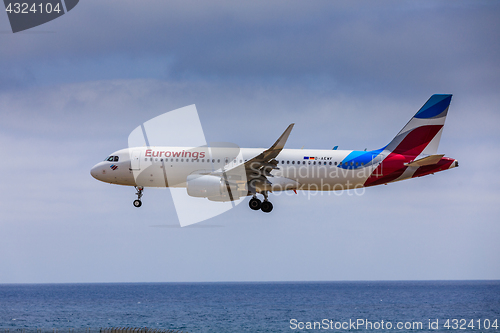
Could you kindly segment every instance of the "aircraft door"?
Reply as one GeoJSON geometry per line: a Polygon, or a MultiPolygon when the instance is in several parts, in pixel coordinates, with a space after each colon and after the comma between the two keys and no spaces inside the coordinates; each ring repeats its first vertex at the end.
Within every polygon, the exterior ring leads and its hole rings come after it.
{"type": "Polygon", "coordinates": [[[131,159],[131,170],[140,170],[140,158],[141,150],[135,150],[132,152],[131,159]]]}

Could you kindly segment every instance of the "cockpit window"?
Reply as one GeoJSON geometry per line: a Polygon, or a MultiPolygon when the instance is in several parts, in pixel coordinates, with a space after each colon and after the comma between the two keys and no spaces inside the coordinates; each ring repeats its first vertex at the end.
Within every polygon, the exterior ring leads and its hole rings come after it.
{"type": "Polygon", "coordinates": [[[106,158],[105,161],[113,162],[117,162],[119,161],[119,157],[117,156],[110,156],[106,158]]]}
{"type": "Polygon", "coordinates": [[[114,162],[118,162],[119,158],[118,156],[114,156],[114,162]]]}

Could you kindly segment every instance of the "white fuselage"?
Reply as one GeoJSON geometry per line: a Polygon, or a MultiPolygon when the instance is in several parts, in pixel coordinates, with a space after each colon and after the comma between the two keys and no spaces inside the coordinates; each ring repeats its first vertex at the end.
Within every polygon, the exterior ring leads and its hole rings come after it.
{"type": "MultiPolygon", "coordinates": [[[[225,149],[201,147],[197,148],[175,147],[143,147],[123,149],[110,155],[116,160],[100,162],[92,168],[91,173],[94,178],[105,182],[122,185],[149,187],[186,187],[186,178],[192,174],[208,174],[233,168],[260,154],[265,148],[257,148],[225,149]]],[[[374,155],[371,163],[342,167],[341,162],[354,151],[340,150],[283,149],[276,158],[278,168],[271,171],[270,183],[283,184],[282,179],[292,180],[295,185],[286,189],[307,190],[343,190],[361,187],[383,158],[385,153],[374,155]]],[[[274,191],[282,189],[278,187],[274,191]]]]}

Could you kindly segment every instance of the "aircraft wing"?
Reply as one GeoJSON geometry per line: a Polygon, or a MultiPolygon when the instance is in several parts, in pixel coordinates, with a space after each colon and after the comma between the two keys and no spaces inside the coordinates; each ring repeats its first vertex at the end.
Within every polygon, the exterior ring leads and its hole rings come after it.
{"type": "Polygon", "coordinates": [[[289,136],[294,125],[292,122],[288,127],[273,145],[268,149],[263,152],[257,156],[245,162],[245,166],[247,169],[250,168],[257,169],[265,166],[271,162],[280,153],[284,146],[289,136]]]}
{"type": "Polygon", "coordinates": [[[284,147],[294,125],[292,122],[272,146],[255,157],[244,163],[247,179],[249,192],[256,193],[256,188],[264,188],[268,185],[272,185],[271,184],[266,177],[274,177],[269,173],[274,169],[278,169],[277,165],[278,163],[275,159],[284,147]]]}

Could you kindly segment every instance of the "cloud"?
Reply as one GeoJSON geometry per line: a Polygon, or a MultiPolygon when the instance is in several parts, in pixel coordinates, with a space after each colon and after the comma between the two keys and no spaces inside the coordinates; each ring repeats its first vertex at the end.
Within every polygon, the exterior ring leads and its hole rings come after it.
{"type": "Polygon", "coordinates": [[[496,246],[481,246],[500,233],[496,221],[499,193],[494,168],[482,168],[479,162],[485,155],[490,165],[498,164],[498,136],[495,126],[485,123],[496,123],[495,102],[475,96],[460,97],[451,107],[439,150],[460,160],[461,167],[437,175],[369,189],[361,196],[337,193],[286,195],[272,195],[275,210],[270,217],[251,211],[244,204],[206,223],[226,226],[221,228],[182,231],[171,228],[151,228],[147,226],[177,223],[169,191],[146,189],[141,210],[132,207],[134,188],[99,183],[89,175],[90,167],[114,151],[127,146],[126,137],[138,124],[169,110],[196,102],[207,139],[214,141],[232,141],[243,147],[266,147],[272,144],[290,121],[297,124],[287,144],[287,148],[330,148],[337,144],[346,149],[376,148],[388,142],[425,101],[428,96],[414,96],[415,104],[410,100],[371,95],[326,95],[321,91],[301,86],[291,88],[272,85],[264,89],[253,82],[237,86],[218,81],[174,82],[155,80],[110,80],[30,89],[0,94],[0,103],[4,106],[0,140],[3,154],[8,157],[3,169],[5,177],[3,185],[9,192],[0,203],[3,230],[9,240],[2,245],[4,274],[2,282],[150,281],[281,280],[495,278],[499,271],[479,269],[482,262],[496,261],[496,246]],[[470,270],[453,269],[452,265],[442,266],[442,261],[466,265],[470,270]],[[26,273],[33,267],[40,267],[36,278],[26,273]],[[182,258],[167,254],[185,248],[182,258]],[[51,275],[62,265],[66,268],[63,275],[51,275]],[[373,265],[376,258],[389,258],[389,262],[373,265]],[[479,100],[481,107],[471,114],[470,108],[479,100]],[[66,254],[60,253],[60,245],[69,249],[66,254]],[[146,267],[159,267],[153,275],[146,267]],[[83,271],[82,264],[92,269],[83,271]],[[160,257],[151,253],[166,253],[160,257]]]}
{"type": "Polygon", "coordinates": [[[155,281],[285,280],[498,278],[500,272],[488,263],[498,262],[498,183],[494,167],[498,162],[498,114],[499,5],[495,2],[383,2],[363,2],[299,1],[251,2],[215,1],[210,2],[108,1],[87,0],[63,17],[38,28],[40,33],[0,34],[0,148],[5,158],[2,169],[5,194],[0,204],[5,242],[0,244],[1,282],[155,281]],[[369,189],[363,196],[335,195],[309,197],[305,195],[273,196],[274,212],[266,217],[242,205],[207,223],[225,227],[182,229],[148,227],[177,222],[168,191],[146,189],[141,210],[132,207],[134,189],[97,182],[89,174],[90,167],[114,151],[126,147],[128,134],[139,124],[165,112],[195,103],[208,141],[231,141],[243,147],[269,147],[290,123],[296,123],[286,148],[375,149],[388,143],[432,93],[454,93],[439,151],[459,160],[461,167],[432,176],[369,189]]]}
{"type": "Polygon", "coordinates": [[[290,81],[326,79],[323,84],[339,91],[354,90],[400,91],[404,94],[427,87],[448,92],[451,84],[472,90],[494,91],[493,84],[499,76],[497,62],[500,55],[498,14],[500,7],[497,3],[481,2],[474,6],[439,1],[435,6],[416,5],[409,3],[387,2],[385,6],[375,6],[368,2],[358,3],[318,1],[313,3],[292,2],[236,2],[220,1],[204,3],[149,1],[147,7],[136,1],[89,1],[79,5],[78,10],[42,28],[58,31],[54,34],[3,36],[5,47],[0,54],[5,61],[1,69],[5,78],[2,85],[56,82],[67,82],[73,80],[104,79],[110,76],[128,79],[150,77],[161,79],[201,78],[254,80],[262,83],[275,79],[290,81]]]}

